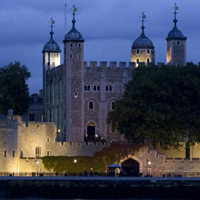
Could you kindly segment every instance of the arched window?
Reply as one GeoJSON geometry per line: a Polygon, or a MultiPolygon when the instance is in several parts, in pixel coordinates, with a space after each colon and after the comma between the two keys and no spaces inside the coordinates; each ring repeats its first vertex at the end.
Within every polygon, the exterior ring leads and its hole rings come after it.
{"type": "Polygon", "coordinates": [[[140,52],[140,50],[137,50],[137,54],[141,53],[140,52]]]}
{"type": "Polygon", "coordinates": [[[89,103],[89,110],[93,110],[94,108],[94,104],[91,100],[89,103]]]}
{"type": "Polygon", "coordinates": [[[109,86],[110,91],[112,91],[112,86],[109,86]]]}
{"type": "Polygon", "coordinates": [[[94,86],[94,91],[96,91],[96,86],[94,86]]]}
{"type": "Polygon", "coordinates": [[[148,59],[147,57],[147,63],[151,62],[150,61],[149,57],[148,59]]]}
{"type": "Polygon", "coordinates": [[[100,86],[97,86],[97,90],[99,91],[100,90],[100,86]]]}
{"type": "Polygon", "coordinates": [[[139,58],[138,59],[137,57],[136,62],[139,63],[139,58]]]}
{"type": "Polygon", "coordinates": [[[114,100],[111,104],[111,109],[114,110],[115,108],[115,104],[114,100]]]}
{"type": "Polygon", "coordinates": [[[108,91],[108,86],[106,86],[106,91],[108,91]]]}

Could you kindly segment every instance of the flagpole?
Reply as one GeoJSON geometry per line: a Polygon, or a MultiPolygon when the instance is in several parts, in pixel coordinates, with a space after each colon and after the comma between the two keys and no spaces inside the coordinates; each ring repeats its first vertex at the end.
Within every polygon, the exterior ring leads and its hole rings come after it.
{"type": "Polygon", "coordinates": [[[66,19],[66,15],[67,9],[66,11],[67,5],[65,1],[65,27],[64,34],[66,34],[67,30],[67,24],[66,26],[67,20],[66,19]]]}

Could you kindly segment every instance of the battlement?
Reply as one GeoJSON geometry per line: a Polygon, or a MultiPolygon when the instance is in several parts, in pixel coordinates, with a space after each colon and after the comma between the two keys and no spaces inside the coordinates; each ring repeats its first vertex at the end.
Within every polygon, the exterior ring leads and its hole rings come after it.
{"type": "Polygon", "coordinates": [[[99,146],[101,147],[104,146],[102,147],[107,146],[111,145],[109,143],[101,142],[56,142],[56,144],[60,146],[75,147],[83,147],[92,146],[90,147],[99,146]]]}
{"type": "Polygon", "coordinates": [[[133,70],[136,66],[136,63],[134,62],[128,62],[130,63],[123,62],[119,62],[119,65],[117,62],[113,61],[108,64],[108,62],[104,61],[100,61],[99,66],[97,61],[90,61],[88,66],[87,61],[84,62],[84,66],[87,70],[87,68],[123,68],[121,69],[126,68],[133,68],[133,70]]]}
{"type": "Polygon", "coordinates": [[[21,122],[21,117],[17,116],[5,116],[1,115],[0,118],[0,128],[17,128],[19,122],[20,124],[21,122]]]}

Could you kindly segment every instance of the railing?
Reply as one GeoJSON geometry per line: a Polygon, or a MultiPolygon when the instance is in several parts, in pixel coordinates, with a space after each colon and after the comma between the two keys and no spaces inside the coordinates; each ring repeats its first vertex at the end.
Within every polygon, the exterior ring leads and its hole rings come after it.
{"type": "MultiPolygon", "coordinates": [[[[110,175],[106,173],[100,173],[96,172],[90,173],[70,173],[64,172],[66,173],[56,172],[30,172],[16,173],[0,172],[0,177],[3,176],[11,176],[30,177],[35,177],[40,176],[38,177],[46,176],[44,177],[57,176],[93,176],[91,177],[100,176],[105,176],[103,177],[109,176],[113,176],[113,175],[114,174],[110,175]]],[[[151,173],[144,173],[136,175],[134,176],[137,177],[200,177],[200,172],[169,172],[165,173],[161,172],[155,172],[151,173]]],[[[120,177],[118,176],[135,177],[131,175],[118,174],[115,176],[120,177]]]]}

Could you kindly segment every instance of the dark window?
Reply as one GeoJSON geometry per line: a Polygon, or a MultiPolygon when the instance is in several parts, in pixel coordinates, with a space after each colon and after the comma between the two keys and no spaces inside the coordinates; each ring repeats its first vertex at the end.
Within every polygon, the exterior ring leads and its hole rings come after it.
{"type": "Polygon", "coordinates": [[[70,58],[72,58],[72,54],[70,54],[70,58]]]}
{"type": "Polygon", "coordinates": [[[141,51],[137,50],[137,54],[141,53],[139,52],[141,51]]]}
{"type": "Polygon", "coordinates": [[[112,86],[108,87],[110,88],[110,91],[112,91],[112,86]]]}
{"type": "Polygon", "coordinates": [[[112,102],[112,103],[111,107],[113,111],[115,108],[115,102],[112,102]]]}
{"type": "Polygon", "coordinates": [[[108,91],[108,86],[106,86],[106,91],[108,91]]]}
{"type": "Polygon", "coordinates": [[[29,121],[35,121],[35,114],[29,114],[29,121]]]}
{"type": "Polygon", "coordinates": [[[81,46],[81,44],[79,44],[79,49],[81,46]]]}
{"type": "Polygon", "coordinates": [[[139,63],[139,59],[137,59],[137,63],[139,63]]]}
{"type": "Polygon", "coordinates": [[[147,50],[147,54],[151,53],[149,52],[151,51],[147,50]]]}
{"type": "Polygon", "coordinates": [[[47,151],[47,156],[49,156],[50,155],[50,151],[47,151]]]}
{"type": "Polygon", "coordinates": [[[89,104],[89,109],[92,110],[94,106],[92,101],[90,101],[89,104]]]}
{"type": "Polygon", "coordinates": [[[73,46],[72,42],[70,46],[73,47],[73,46]]]}
{"type": "Polygon", "coordinates": [[[79,58],[81,58],[81,55],[79,53],[79,58]]]}
{"type": "Polygon", "coordinates": [[[94,86],[94,91],[96,91],[96,86],[94,86]]]}
{"type": "Polygon", "coordinates": [[[20,157],[23,158],[23,151],[21,151],[20,157]]]}
{"type": "Polygon", "coordinates": [[[13,157],[15,157],[15,151],[13,151],[13,157]]]}
{"type": "Polygon", "coordinates": [[[147,62],[148,64],[150,61],[148,57],[147,62]]]}
{"type": "Polygon", "coordinates": [[[41,157],[41,146],[40,148],[39,146],[35,148],[35,151],[36,157],[41,157]]]}
{"type": "Polygon", "coordinates": [[[88,85],[87,90],[90,91],[90,86],[89,87],[88,85]]]}
{"type": "Polygon", "coordinates": [[[177,41],[177,45],[180,45],[180,43],[181,42],[177,41]]]}
{"type": "Polygon", "coordinates": [[[97,86],[97,90],[99,91],[100,90],[100,86],[97,86]]]}
{"type": "Polygon", "coordinates": [[[4,157],[6,157],[6,150],[4,150],[4,157]]]}

